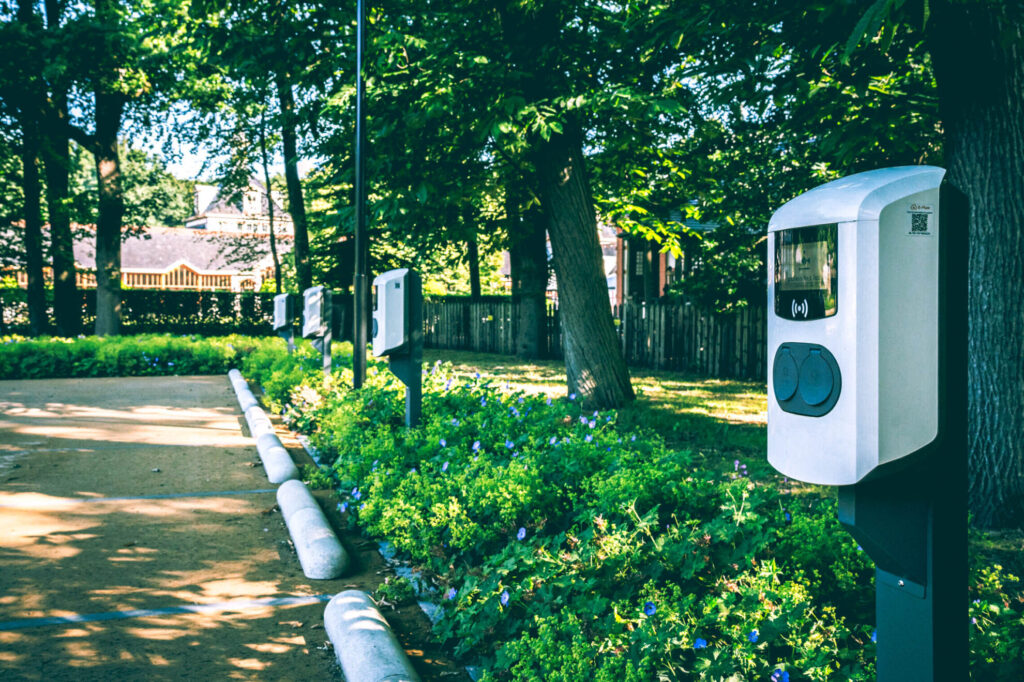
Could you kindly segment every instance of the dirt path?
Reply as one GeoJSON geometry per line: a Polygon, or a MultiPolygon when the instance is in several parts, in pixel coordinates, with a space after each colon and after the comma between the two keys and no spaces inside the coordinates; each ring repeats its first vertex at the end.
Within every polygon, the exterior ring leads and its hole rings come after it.
{"type": "MultiPolygon", "coordinates": [[[[343,538],[359,559],[360,573],[333,581],[309,581],[302,573],[275,505],[274,487],[267,482],[225,376],[0,382],[0,680],[260,679],[317,680],[340,678],[322,623],[325,596],[352,587],[372,590],[382,579],[383,563],[370,545],[355,538],[343,538]]],[[[425,619],[412,608],[397,617],[396,630],[427,679],[459,679],[453,668],[416,644],[424,639],[425,619]]],[[[285,439],[298,463],[304,463],[301,449],[285,439]]]]}

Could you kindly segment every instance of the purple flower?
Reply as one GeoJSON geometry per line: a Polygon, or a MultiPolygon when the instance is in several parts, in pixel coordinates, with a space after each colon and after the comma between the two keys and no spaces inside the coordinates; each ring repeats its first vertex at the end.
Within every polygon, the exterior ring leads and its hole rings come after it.
{"type": "Polygon", "coordinates": [[[444,386],[444,390],[447,391],[449,390],[453,382],[453,381],[450,377],[446,382],[444,386]]]}
{"type": "Polygon", "coordinates": [[[759,638],[759,633],[757,629],[753,629],[747,636],[748,640],[752,643],[756,643],[759,638]]]}
{"type": "Polygon", "coordinates": [[[447,471],[449,466],[449,462],[445,461],[441,468],[442,473],[447,471]]]}
{"type": "Polygon", "coordinates": [[[789,673],[780,669],[776,669],[771,675],[770,682],[789,682],[790,678],[789,673]]]}
{"type": "Polygon", "coordinates": [[[735,459],[734,462],[734,471],[738,471],[740,463],[738,459],[735,459]]]}
{"type": "Polygon", "coordinates": [[[526,536],[526,531],[525,527],[520,527],[517,533],[517,539],[520,541],[524,540],[526,536]]]}
{"type": "Polygon", "coordinates": [[[441,447],[446,447],[447,443],[446,444],[446,439],[442,438],[443,439],[440,439],[439,443],[441,447]]]}
{"type": "Polygon", "coordinates": [[[514,447],[514,443],[510,440],[505,440],[505,445],[507,449],[513,449],[514,447]]]}
{"type": "Polygon", "coordinates": [[[546,404],[547,406],[551,406],[552,404],[552,400],[549,396],[546,400],[546,404]]]}
{"type": "Polygon", "coordinates": [[[472,446],[472,450],[475,452],[479,451],[481,446],[479,440],[474,441],[474,442],[472,446]]]}
{"type": "Polygon", "coordinates": [[[656,605],[651,601],[646,601],[643,606],[643,611],[645,615],[649,616],[653,616],[656,612],[656,605]]]}
{"type": "Polygon", "coordinates": [[[574,401],[576,397],[576,393],[572,393],[570,394],[569,394],[568,398],[570,401],[574,401]]]}
{"type": "Polygon", "coordinates": [[[582,424],[586,424],[588,420],[587,419],[585,416],[580,416],[579,418],[579,422],[582,424]]]}
{"type": "Polygon", "coordinates": [[[587,435],[585,438],[585,442],[590,442],[593,440],[593,436],[591,434],[587,434],[587,435]]]}
{"type": "Polygon", "coordinates": [[[445,595],[445,599],[450,600],[454,600],[457,595],[457,589],[453,587],[447,591],[445,595]]]}
{"type": "Polygon", "coordinates": [[[589,429],[590,428],[591,429],[595,428],[596,424],[596,421],[592,420],[588,422],[589,429]]]}
{"type": "Polygon", "coordinates": [[[549,444],[553,445],[556,443],[557,439],[557,438],[553,436],[553,437],[550,438],[549,443],[549,444]]]}
{"type": "Polygon", "coordinates": [[[500,596],[500,602],[502,606],[507,606],[509,602],[510,596],[507,590],[504,590],[500,596]]]}
{"type": "Polygon", "coordinates": [[[694,650],[698,650],[708,647],[708,642],[704,639],[699,637],[695,639],[693,646],[694,650]]]}

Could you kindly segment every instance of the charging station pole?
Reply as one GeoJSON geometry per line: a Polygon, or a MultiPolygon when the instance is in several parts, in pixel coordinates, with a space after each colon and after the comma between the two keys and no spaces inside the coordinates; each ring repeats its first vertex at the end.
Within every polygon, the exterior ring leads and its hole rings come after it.
{"type": "Polygon", "coordinates": [[[838,488],[839,519],[876,564],[877,679],[882,682],[950,681],[968,680],[969,633],[966,613],[968,598],[967,529],[967,199],[951,186],[943,185],[939,232],[939,367],[938,398],[940,438],[916,454],[907,468],[885,477],[838,488]]]}
{"type": "Polygon", "coordinates": [[[968,220],[966,196],[944,181],[945,170],[928,166],[907,166],[864,172],[822,185],[788,202],[773,215],[768,227],[768,462],[793,479],[838,487],[838,518],[876,564],[877,681],[882,682],[960,682],[968,678],[967,449],[967,282],[968,220]]]}
{"type": "Polygon", "coordinates": [[[388,356],[390,369],[405,385],[406,410],[405,421],[407,427],[414,427],[419,423],[422,407],[423,302],[421,279],[412,269],[399,269],[383,273],[374,279],[374,285],[377,289],[377,306],[373,318],[373,353],[375,357],[388,356]]]}

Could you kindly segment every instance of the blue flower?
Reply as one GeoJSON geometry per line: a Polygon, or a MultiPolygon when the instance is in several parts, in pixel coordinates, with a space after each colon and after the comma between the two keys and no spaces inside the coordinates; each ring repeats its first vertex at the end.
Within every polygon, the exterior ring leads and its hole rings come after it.
{"type": "Polygon", "coordinates": [[[519,397],[517,401],[518,405],[519,403],[520,405],[524,403],[524,399],[523,397],[519,397]]]}
{"type": "Polygon", "coordinates": [[[377,468],[379,463],[379,460],[374,460],[374,461],[372,464],[372,471],[376,471],[377,468]]]}
{"type": "Polygon", "coordinates": [[[514,443],[510,440],[505,440],[505,445],[507,449],[513,449],[514,447],[514,443]]]}
{"type": "Polygon", "coordinates": [[[447,471],[449,466],[449,462],[445,461],[441,468],[442,473],[447,471]]]}
{"type": "Polygon", "coordinates": [[[656,605],[651,601],[646,601],[643,606],[643,611],[645,615],[649,616],[653,616],[656,612],[656,605]]]}
{"type": "Polygon", "coordinates": [[[589,428],[591,429],[595,428],[596,424],[596,421],[592,420],[588,423],[589,428]]]}
{"type": "Polygon", "coordinates": [[[588,434],[585,438],[585,442],[590,442],[593,440],[593,436],[590,434],[588,434]]]}
{"type": "Polygon", "coordinates": [[[338,509],[343,513],[346,513],[348,508],[348,504],[349,503],[345,502],[338,505],[338,509]]]}
{"type": "Polygon", "coordinates": [[[586,417],[581,415],[579,418],[579,422],[582,424],[586,424],[588,420],[587,419],[586,417]]]}
{"type": "Polygon", "coordinates": [[[479,372],[476,372],[475,375],[475,379],[480,379],[481,376],[479,372]]]}
{"type": "Polygon", "coordinates": [[[549,444],[554,445],[556,444],[557,438],[553,436],[552,436],[549,441],[549,444]]]}
{"type": "Polygon", "coordinates": [[[770,682],[790,682],[790,677],[788,672],[780,669],[776,669],[771,675],[770,682]]]}
{"type": "Polygon", "coordinates": [[[450,377],[446,382],[444,386],[444,390],[447,391],[449,390],[453,382],[453,381],[450,377]]]}
{"type": "Polygon", "coordinates": [[[702,638],[696,638],[693,645],[694,650],[697,650],[705,648],[708,646],[708,642],[702,638]]]}
{"type": "Polygon", "coordinates": [[[552,404],[552,400],[549,396],[546,400],[546,404],[547,406],[551,406],[552,404]]]}
{"type": "Polygon", "coordinates": [[[500,596],[500,602],[502,606],[507,606],[509,602],[510,596],[507,590],[504,590],[500,596]]]}
{"type": "Polygon", "coordinates": [[[474,442],[472,446],[472,450],[475,452],[479,451],[481,446],[479,440],[474,441],[474,442]]]}
{"type": "Polygon", "coordinates": [[[364,503],[363,502],[360,506],[360,510],[364,510],[366,508],[366,504],[364,503]]]}
{"type": "Polygon", "coordinates": [[[524,540],[526,536],[526,531],[525,527],[520,527],[517,533],[517,539],[520,541],[524,540]]]}
{"type": "Polygon", "coordinates": [[[576,393],[572,393],[570,394],[569,394],[568,398],[570,401],[574,401],[576,397],[576,393]]]}
{"type": "Polygon", "coordinates": [[[748,640],[752,643],[756,643],[759,638],[759,633],[757,629],[753,629],[747,636],[748,640]]]}
{"type": "Polygon", "coordinates": [[[459,426],[459,421],[455,418],[453,418],[451,423],[452,423],[453,426],[459,426]]]}
{"type": "Polygon", "coordinates": [[[415,467],[410,470],[410,474],[415,474],[417,473],[417,469],[415,467]]]}
{"type": "Polygon", "coordinates": [[[445,595],[445,599],[450,600],[454,600],[457,595],[457,589],[453,587],[447,591],[445,595]]]}
{"type": "Polygon", "coordinates": [[[877,631],[873,630],[871,634],[871,641],[875,643],[877,643],[877,631]]]}
{"type": "Polygon", "coordinates": [[[483,396],[482,398],[481,396],[480,403],[482,407],[486,406],[486,400],[483,396]]]}
{"type": "Polygon", "coordinates": [[[517,417],[521,416],[517,408],[513,407],[510,410],[511,414],[516,417],[517,417]]]}
{"type": "Polygon", "coordinates": [[[441,438],[439,442],[440,446],[442,447],[446,447],[447,443],[446,444],[446,439],[442,438],[441,438]]]}
{"type": "Polygon", "coordinates": [[[361,499],[361,492],[357,489],[359,488],[354,488],[352,491],[351,495],[357,500],[361,499]]]}
{"type": "Polygon", "coordinates": [[[790,511],[786,510],[785,512],[784,510],[784,520],[786,524],[790,524],[792,521],[792,515],[790,511]]]}

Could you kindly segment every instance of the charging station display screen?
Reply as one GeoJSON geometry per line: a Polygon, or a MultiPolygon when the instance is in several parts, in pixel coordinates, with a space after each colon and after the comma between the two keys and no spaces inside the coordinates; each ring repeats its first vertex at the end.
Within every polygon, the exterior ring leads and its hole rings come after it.
{"type": "Polygon", "coordinates": [[[838,259],[837,248],[838,224],[829,224],[778,231],[775,235],[774,269],[775,275],[775,315],[792,320],[814,320],[836,315],[838,308],[838,259]]]}

